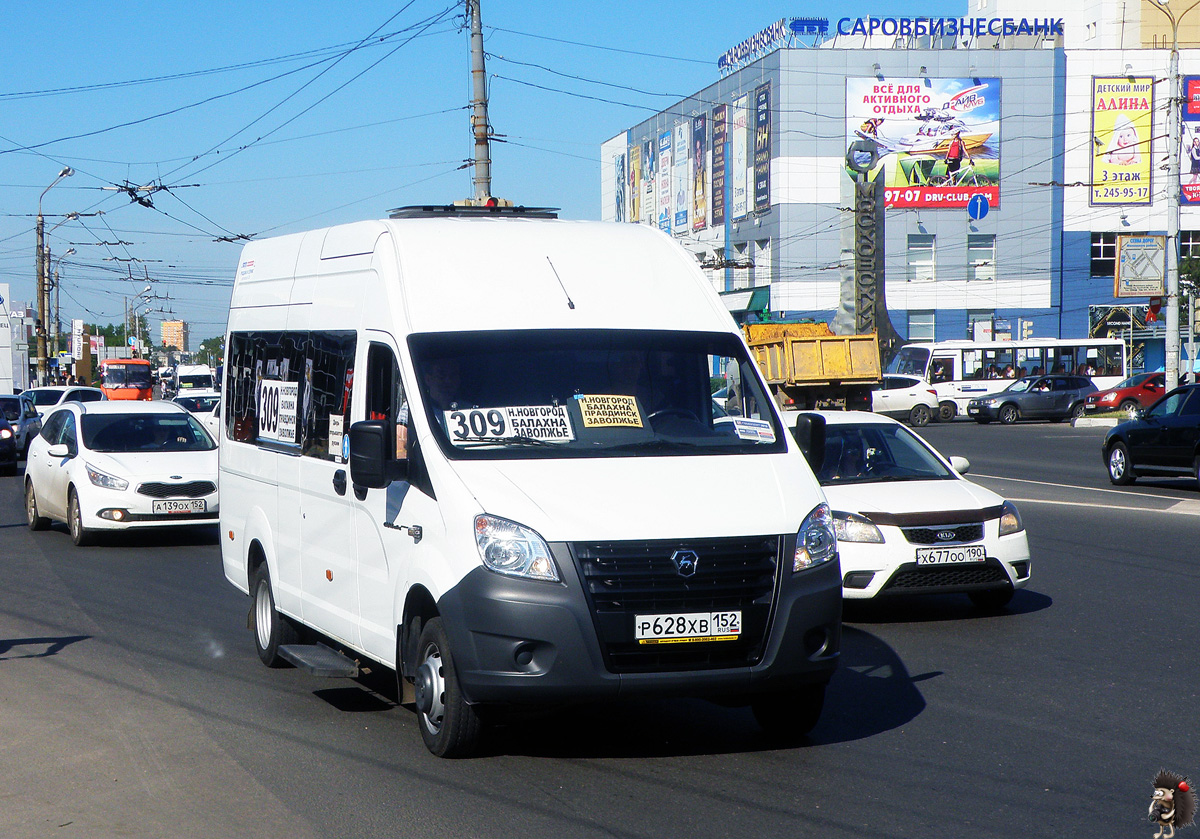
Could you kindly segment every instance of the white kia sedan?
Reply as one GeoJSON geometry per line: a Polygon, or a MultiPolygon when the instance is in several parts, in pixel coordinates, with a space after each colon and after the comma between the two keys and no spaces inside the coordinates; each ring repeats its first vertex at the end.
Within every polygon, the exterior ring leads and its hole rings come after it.
{"type": "Polygon", "coordinates": [[[1002,607],[1029,581],[1031,561],[1026,532],[1015,504],[961,477],[970,467],[964,457],[945,458],[911,429],[891,419],[865,412],[785,412],[784,417],[811,462],[833,512],[843,581],[843,596],[850,600],[933,593],[966,593],[977,606],[994,610],[1002,607]],[[810,452],[822,435],[812,427],[824,423],[823,453],[810,452]]]}
{"type": "Polygon", "coordinates": [[[42,530],[49,526],[51,519],[66,522],[75,545],[88,544],[98,531],[167,526],[215,524],[218,519],[217,488],[217,445],[199,422],[181,406],[169,402],[106,401],[82,404],[73,403],[57,408],[47,416],[41,433],[30,445],[26,469],[25,500],[29,529],[42,530]]]}

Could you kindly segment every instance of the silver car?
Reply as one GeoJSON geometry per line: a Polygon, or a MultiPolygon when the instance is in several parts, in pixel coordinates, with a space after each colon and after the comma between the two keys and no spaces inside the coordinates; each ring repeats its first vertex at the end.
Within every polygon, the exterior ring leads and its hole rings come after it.
{"type": "Polygon", "coordinates": [[[42,425],[41,419],[32,399],[25,394],[0,396],[0,412],[10,424],[14,432],[17,452],[20,457],[25,457],[31,440],[40,432],[42,425]]]}

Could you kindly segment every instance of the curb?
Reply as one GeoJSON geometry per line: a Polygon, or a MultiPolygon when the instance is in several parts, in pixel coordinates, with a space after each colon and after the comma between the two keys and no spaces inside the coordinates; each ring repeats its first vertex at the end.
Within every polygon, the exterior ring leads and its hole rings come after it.
{"type": "Polygon", "coordinates": [[[1124,420],[1116,418],[1092,418],[1085,417],[1072,420],[1072,427],[1114,427],[1124,420]]]}

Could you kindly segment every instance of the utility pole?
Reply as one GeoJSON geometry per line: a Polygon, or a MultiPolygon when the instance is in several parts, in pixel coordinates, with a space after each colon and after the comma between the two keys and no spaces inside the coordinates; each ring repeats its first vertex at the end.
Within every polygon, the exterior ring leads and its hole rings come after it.
{"type": "Polygon", "coordinates": [[[485,62],[481,16],[481,0],[467,0],[471,29],[471,67],[473,92],[472,107],[472,124],[475,141],[474,148],[474,201],[484,205],[491,196],[489,126],[485,62]]]}
{"type": "Polygon", "coordinates": [[[36,224],[36,268],[38,311],[38,319],[42,325],[37,331],[37,376],[39,385],[46,385],[47,365],[47,335],[49,311],[49,296],[47,287],[49,256],[45,248],[44,217],[42,213],[42,200],[47,192],[63,178],[73,176],[74,170],[70,167],[64,167],[55,179],[39,196],[36,224]]]}
{"type": "Polygon", "coordinates": [[[1170,91],[1167,114],[1169,134],[1168,174],[1167,275],[1165,357],[1165,385],[1168,390],[1175,387],[1178,381],[1179,365],[1179,237],[1180,215],[1180,133],[1181,129],[1178,36],[1178,21],[1170,15],[1172,26],[1172,44],[1169,63],[1170,91]]]}

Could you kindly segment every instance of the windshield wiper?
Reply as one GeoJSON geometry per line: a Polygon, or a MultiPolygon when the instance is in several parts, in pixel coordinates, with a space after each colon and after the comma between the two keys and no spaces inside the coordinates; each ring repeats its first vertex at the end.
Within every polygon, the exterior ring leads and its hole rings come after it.
{"type": "Polygon", "coordinates": [[[548,446],[553,447],[563,445],[561,443],[523,435],[511,435],[509,436],[485,437],[473,437],[467,440],[457,441],[451,440],[452,445],[461,448],[471,448],[489,445],[511,445],[541,447],[548,446]]]}
{"type": "Polygon", "coordinates": [[[639,441],[605,447],[604,451],[621,451],[646,448],[667,451],[673,450],[706,448],[710,444],[702,444],[678,440],[671,440],[659,438],[639,441]]]}

